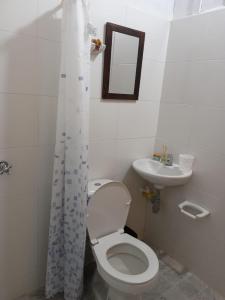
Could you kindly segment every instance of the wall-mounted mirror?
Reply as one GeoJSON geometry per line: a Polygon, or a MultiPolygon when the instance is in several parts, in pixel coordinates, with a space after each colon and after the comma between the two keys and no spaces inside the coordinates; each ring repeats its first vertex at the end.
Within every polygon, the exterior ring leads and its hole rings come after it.
{"type": "Polygon", "coordinates": [[[140,31],[118,25],[111,23],[106,23],[105,39],[106,49],[104,57],[104,71],[103,76],[102,99],[115,99],[138,100],[139,91],[143,56],[145,33],[140,31]]]}

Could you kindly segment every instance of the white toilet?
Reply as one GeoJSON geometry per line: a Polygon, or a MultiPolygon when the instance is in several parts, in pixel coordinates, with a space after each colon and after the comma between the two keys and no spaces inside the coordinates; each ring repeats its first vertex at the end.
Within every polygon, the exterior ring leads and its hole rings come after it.
{"type": "Polygon", "coordinates": [[[131,196],[126,186],[122,183],[104,179],[90,182],[88,187],[89,193],[89,199],[87,219],[87,225],[93,252],[96,262],[98,271],[101,276],[109,286],[107,300],[143,299],[141,295],[152,287],[157,278],[159,267],[158,258],[152,249],[144,243],[137,239],[123,232],[131,202],[131,196]]]}

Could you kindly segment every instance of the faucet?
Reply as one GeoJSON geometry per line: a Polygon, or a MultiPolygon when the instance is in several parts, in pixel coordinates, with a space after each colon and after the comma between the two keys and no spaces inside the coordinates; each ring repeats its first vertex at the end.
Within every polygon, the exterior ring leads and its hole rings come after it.
{"type": "Polygon", "coordinates": [[[164,144],[163,147],[161,156],[160,161],[163,165],[168,166],[172,166],[173,164],[173,156],[172,154],[168,154],[168,149],[167,145],[164,144]]]}
{"type": "Polygon", "coordinates": [[[163,143],[162,150],[160,161],[162,164],[166,165],[168,153],[167,151],[168,149],[166,145],[164,144],[163,143]]]}

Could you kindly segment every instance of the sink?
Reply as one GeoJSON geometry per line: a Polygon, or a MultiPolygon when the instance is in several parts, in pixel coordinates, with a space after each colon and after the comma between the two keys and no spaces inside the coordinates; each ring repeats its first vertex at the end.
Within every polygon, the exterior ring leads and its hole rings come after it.
{"type": "Polygon", "coordinates": [[[144,158],[146,159],[139,159],[133,162],[133,167],[134,169],[141,177],[150,182],[158,189],[162,189],[169,186],[176,186],[183,185],[188,182],[189,179],[192,175],[192,171],[193,170],[185,171],[177,164],[173,164],[173,166],[166,166],[159,162],[148,158],[144,158]]]}

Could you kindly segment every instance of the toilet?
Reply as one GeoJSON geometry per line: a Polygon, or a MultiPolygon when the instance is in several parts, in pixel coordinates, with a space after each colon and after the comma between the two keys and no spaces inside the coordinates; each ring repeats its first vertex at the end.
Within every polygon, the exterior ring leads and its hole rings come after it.
{"type": "Polygon", "coordinates": [[[98,271],[101,276],[109,286],[107,300],[127,300],[142,299],[142,294],[148,291],[156,282],[159,269],[159,264],[157,256],[152,249],[143,242],[125,233],[123,229],[126,223],[129,210],[132,199],[127,187],[123,183],[105,179],[89,182],[88,188],[89,200],[87,212],[87,226],[93,252],[97,266],[98,271]]]}

